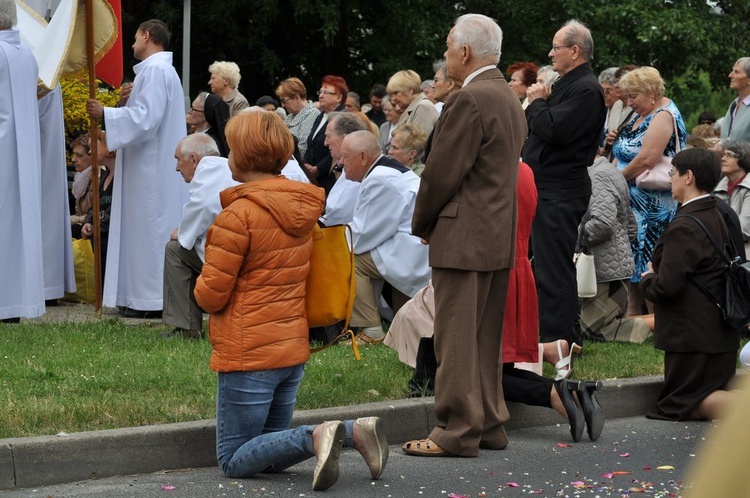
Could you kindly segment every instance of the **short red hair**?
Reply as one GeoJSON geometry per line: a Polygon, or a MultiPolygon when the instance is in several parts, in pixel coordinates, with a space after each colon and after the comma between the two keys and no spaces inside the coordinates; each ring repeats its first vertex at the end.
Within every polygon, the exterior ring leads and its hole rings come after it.
{"type": "Polygon", "coordinates": [[[508,76],[511,76],[515,72],[520,70],[523,71],[523,78],[522,78],[524,86],[530,86],[536,82],[537,73],[539,68],[536,64],[529,62],[515,62],[507,69],[508,76]]]}
{"type": "Polygon", "coordinates": [[[267,173],[279,174],[288,161],[294,150],[294,140],[288,128],[277,113],[263,110],[243,112],[230,119],[225,129],[225,133],[235,167],[239,170],[244,172],[253,171],[267,173]]]}
{"type": "Polygon", "coordinates": [[[321,81],[321,85],[329,85],[335,88],[338,93],[342,95],[344,100],[349,92],[348,87],[344,78],[339,76],[333,75],[325,75],[321,81]]]}

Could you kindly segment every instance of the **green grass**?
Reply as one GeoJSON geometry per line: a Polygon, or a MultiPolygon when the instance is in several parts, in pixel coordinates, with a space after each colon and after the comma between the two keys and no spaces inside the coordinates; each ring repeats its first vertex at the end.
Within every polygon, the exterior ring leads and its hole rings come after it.
{"type": "MultiPolygon", "coordinates": [[[[207,342],[160,338],[158,334],[170,329],[160,324],[127,325],[117,318],[93,323],[75,324],[23,323],[19,325],[0,325],[0,438],[19,437],[207,419],[215,417],[216,374],[208,368],[210,346],[207,342]]],[[[404,398],[411,370],[399,361],[395,352],[382,345],[361,348],[362,360],[356,361],[349,346],[338,345],[313,355],[308,363],[299,394],[297,409],[321,408],[404,398]]],[[[650,342],[643,345],[608,343],[587,343],[583,357],[574,361],[575,378],[605,379],[662,374],[663,355],[650,342]]],[[[555,375],[547,364],[547,376],[555,375]]]]}

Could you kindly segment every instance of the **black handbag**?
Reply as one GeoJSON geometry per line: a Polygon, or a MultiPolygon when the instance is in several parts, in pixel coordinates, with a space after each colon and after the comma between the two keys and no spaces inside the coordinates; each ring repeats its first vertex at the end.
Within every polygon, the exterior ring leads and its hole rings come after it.
{"type": "Polygon", "coordinates": [[[750,321],[750,262],[744,261],[738,256],[736,251],[727,246],[721,247],[705,225],[697,218],[691,215],[684,215],[695,221],[702,229],[726,264],[726,288],[723,304],[702,284],[689,275],[689,279],[721,310],[724,320],[738,331],[746,331],[750,321]]]}

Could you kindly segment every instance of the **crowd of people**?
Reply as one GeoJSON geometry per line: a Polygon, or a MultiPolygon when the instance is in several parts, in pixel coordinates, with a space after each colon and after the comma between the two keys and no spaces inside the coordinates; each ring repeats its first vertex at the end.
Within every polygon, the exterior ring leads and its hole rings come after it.
{"type": "Polygon", "coordinates": [[[198,93],[185,115],[180,80],[172,65],[169,28],[160,20],[143,21],[134,37],[135,81],[124,86],[116,108],[89,99],[86,110],[105,130],[69,143],[76,175],[71,187],[72,210],[64,197],[65,144],[60,143],[62,106],[58,88],[37,102],[36,62],[15,31],[15,2],[0,0],[0,89],[1,145],[10,156],[0,175],[7,188],[0,220],[0,246],[7,258],[0,276],[19,285],[0,292],[0,318],[5,323],[44,314],[45,304],[72,290],[70,240],[93,238],[93,192],[99,190],[104,305],[131,317],[159,317],[174,329],[163,335],[197,339],[203,337],[203,312],[209,313],[210,367],[217,372],[217,459],[227,477],[244,477],[282,469],[316,456],[313,489],[326,489],[337,481],[339,451],[348,446],[362,453],[373,480],[381,476],[389,455],[383,426],[377,417],[288,428],[310,347],[304,304],[314,225],[350,225],[357,280],[352,324],[359,345],[387,344],[414,370],[410,395],[434,394],[436,424],[429,437],[404,443],[405,455],[477,457],[479,449],[505,449],[506,400],[553,408],[568,420],[573,440],[600,438],[605,414],[595,395],[601,383],[572,380],[572,360],[587,340],[643,342],[653,335],[655,347],[665,351],[665,385],[649,417],[676,420],[716,418],[732,395],[726,388],[733,376],[740,338],[692,280],[721,295],[724,281],[723,262],[691,217],[697,217],[743,260],[750,227],[750,56],[737,61],[728,77],[737,97],[721,120],[706,112],[691,135],[657,68],[628,65],[593,74],[594,37],[584,24],[571,19],[553,35],[549,66],[514,61],[504,75],[498,68],[503,31],[492,19],[474,13],[461,16],[447,35],[445,55],[425,82],[414,70],[403,69],[370,89],[367,103],[338,75],[323,76],[314,102],[301,79],[290,76],[252,106],[239,91],[240,69],[234,62],[218,61],[209,67],[208,90],[198,93]],[[582,250],[594,255],[597,293],[579,299],[573,254],[582,250]],[[666,162],[670,180],[645,183],[666,162]],[[556,366],[555,380],[540,375],[543,360],[556,366]],[[92,182],[92,150],[97,149],[98,186],[92,182]]]}

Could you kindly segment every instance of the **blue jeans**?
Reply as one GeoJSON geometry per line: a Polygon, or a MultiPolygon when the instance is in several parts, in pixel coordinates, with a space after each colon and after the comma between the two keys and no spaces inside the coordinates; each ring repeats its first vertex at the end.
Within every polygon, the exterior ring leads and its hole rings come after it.
{"type": "MultiPolygon", "coordinates": [[[[238,478],[249,477],[261,472],[278,472],[314,456],[312,433],[316,426],[310,425],[289,429],[293,414],[298,388],[304,373],[304,363],[291,367],[260,371],[219,373],[217,395],[217,460],[222,471],[227,477],[238,478]]],[[[344,446],[352,447],[352,420],[345,423],[347,433],[344,446]]]]}

